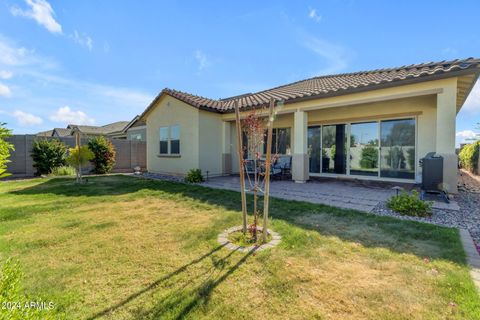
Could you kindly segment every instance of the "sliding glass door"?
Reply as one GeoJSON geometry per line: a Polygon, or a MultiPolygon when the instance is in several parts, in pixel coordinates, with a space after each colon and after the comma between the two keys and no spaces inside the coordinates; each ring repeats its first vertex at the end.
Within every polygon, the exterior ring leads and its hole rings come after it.
{"type": "Polygon", "coordinates": [[[378,122],[371,122],[367,123],[361,123],[351,124],[350,129],[350,175],[373,176],[378,176],[378,159],[379,155],[378,122]]]}
{"type": "Polygon", "coordinates": [[[312,173],[317,173],[317,174],[321,172],[320,168],[321,154],[321,126],[308,127],[308,139],[307,143],[308,147],[309,163],[309,172],[312,173]]]}
{"type": "Polygon", "coordinates": [[[415,149],[416,123],[415,119],[397,119],[395,120],[384,120],[360,123],[314,126],[308,128],[308,138],[309,172],[313,174],[328,174],[358,176],[366,176],[383,178],[406,179],[413,180],[415,176],[416,153],[415,149]]]}
{"type": "Polygon", "coordinates": [[[322,173],[346,174],[346,136],[346,127],[345,123],[340,125],[328,125],[322,127],[322,173]]]}
{"type": "Polygon", "coordinates": [[[415,179],[415,119],[402,119],[400,120],[393,120],[381,121],[381,146],[380,169],[380,177],[403,179],[415,179]]]}

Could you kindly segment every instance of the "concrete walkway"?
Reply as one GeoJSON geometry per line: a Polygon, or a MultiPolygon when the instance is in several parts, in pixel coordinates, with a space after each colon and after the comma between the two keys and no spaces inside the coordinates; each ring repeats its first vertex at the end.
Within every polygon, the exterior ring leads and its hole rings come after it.
{"type": "MultiPolygon", "coordinates": [[[[271,181],[270,192],[271,196],[284,199],[310,202],[315,203],[324,204],[346,209],[352,209],[369,212],[382,201],[386,200],[395,193],[393,190],[381,188],[371,188],[360,186],[351,185],[340,181],[316,182],[311,182],[300,184],[290,181],[275,181],[271,181]]],[[[202,184],[203,185],[214,188],[240,191],[239,184],[239,176],[222,177],[212,178],[208,181],[202,184]]]]}
{"type": "MultiPolygon", "coordinates": [[[[363,186],[358,183],[332,179],[328,181],[310,181],[306,183],[296,183],[290,180],[275,180],[271,182],[270,192],[271,196],[283,199],[309,202],[328,205],[338,207],[344,209],[352,209],[366,212],[370,212],[381,202],[385,201],[396,193],[389,187],[377,187],[363,186]]],[[[240,191],[238,176],[226,176],[208,179],[210,180],[201,184],[213,188],[240,191]]],[[[460,206],[454,201],[449,204],[441,202],[433,202],[433,208],[453,210],[458,211],[460,206]]]]}

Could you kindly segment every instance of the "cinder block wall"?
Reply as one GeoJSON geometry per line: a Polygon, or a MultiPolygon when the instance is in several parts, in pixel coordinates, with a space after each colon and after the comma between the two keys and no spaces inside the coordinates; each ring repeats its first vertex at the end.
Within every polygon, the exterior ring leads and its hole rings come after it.
{"type": "MultiPolygon", "coordinates": [[[[38,137],[34,135],[13,135],[6,140],[14,145],[15,151],[11,151],[10,161],[7,165],[7,172],[19,177],[24,176],[34,176],[36,171],[33,165],[33,161],[31,157],[31,151],[33,143],[36,139],[58,139],[63,142],[66,146],[70,148],[75,146],[75,139],[72,137],[59,138],[47,137],[38,137]]],[[[146,142],[140,141],[130,141],[126,140],[112,139],[112,142],[116,150],[116,163],[112,172],[133,172],[133,168],[138,165],[144,170],[146,167],[146,142]]],[[[93,168],[90,165],[81,170],[87,173],[93,168]]],[[[88,139],[81,139],[81,144],[87,144],[88,139]]]]}

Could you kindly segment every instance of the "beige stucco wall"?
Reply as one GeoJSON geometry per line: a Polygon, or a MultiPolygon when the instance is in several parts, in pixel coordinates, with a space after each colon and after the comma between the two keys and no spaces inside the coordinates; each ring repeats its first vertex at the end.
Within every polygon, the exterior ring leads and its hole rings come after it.
{"type": "Polygon", "coordinates": [[[221,115],[220,114],[204,111],[199,111],[199,133],[198,137],[199,149],[199,167],[205,175],[208,170],[209,172],[209,176],[217,176],[222,174],[222,157],[223,131],[221,115]]]}
{"type": "Polygon", "coordinates": [[[165,96],[157,102],[157,107],[153,109],[146,117],[147,129],[147,169],[149,172],[174,174],[185,174],[190,169],[199,167],[199,110],[170,96],[165,96]],[[180,125],[180,157],[159,157],[159,131],[160,127],[174,125],[176,124],[180,125]]]}

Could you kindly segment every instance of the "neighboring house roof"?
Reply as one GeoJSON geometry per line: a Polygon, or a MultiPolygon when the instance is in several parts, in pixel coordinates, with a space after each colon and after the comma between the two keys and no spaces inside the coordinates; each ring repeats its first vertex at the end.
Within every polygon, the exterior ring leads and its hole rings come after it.
{"type": "Polygon", "coordinates": [[[52,137],[55,133],[60,137],[64,137],[71,136],[72,131],[71,129],[61,128],[54,128],[53,132],[52,133],[52,137]]]}
{"type": "Polygon", "coordinates": [[[315,99],[377,89],[394,86],[470,74],[476,74],[477,77],[480,72],[480,59],[468,58],[469,59],[424,63],[398,67],[332,75],[320,76],[280,86],[255,93],[250,93],[229,98],[216,100],[166,88],[157,96],[142,114],[142,118],[156,103],[163,95],[167,94],[195,107],[204,110],[221,113],[234,112],[234,101],[238,100],[240,108],[246,109],[259,106],[267,105],[271,98],[289,103],[310,99],[315,99]]]}
{"type": "Polygon", "coordinates": [[[133,129],[136,127],[145,126],[146,124],[147,123],[143,120],[140,120],[140,116],[138,115],[136,115],[127,125],[123,130],[124,133],[128,131],[128,130],[132,128],[133,129]]]}
{"type": "Polygon", "coordinates": [[[48,137],[51,137],[53,133],[53,130],[47,130],[49,131],[45,131],[39,132],[35,135],[37,136],[48,137]]]}
{"type": "Polygon", "coordinates": [[[94,126],[80,125],[70,124],[66,127],[69,129],[74,129],[79,130],[82,134],[93,135],[106,135],[123,132],[123,129],[130,123],[127,121],[118,121],[120,122],[116,122],[102,126],[94,126]]]}

